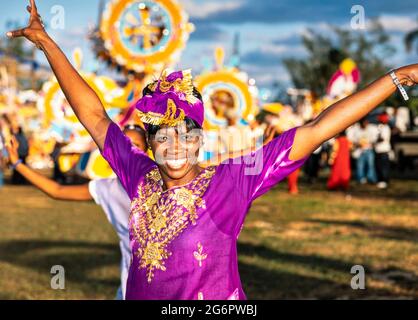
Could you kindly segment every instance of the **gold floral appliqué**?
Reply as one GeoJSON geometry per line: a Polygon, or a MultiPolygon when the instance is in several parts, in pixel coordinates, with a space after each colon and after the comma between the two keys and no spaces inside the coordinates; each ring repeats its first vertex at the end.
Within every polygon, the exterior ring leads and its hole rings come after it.
{"type": "MultiPolygon", "coordinates": [[[[138,196],[132,202],[130,221],[130,230],[138,246],[136,254],[139,260],[139,268],[145,268],[147,271],[147,282],[151,283],[155,270],[166,271],[165,260],[173,254],[167,248],[170,243],[187,228],[189,224],[195,225],[198,218],[198,208],[206,209],[205,202],[202,198],[215,172],[215,167],[208,167],[201,172],[194,180],[185,186],[171,189],[164,191],[160,183],[161,177],[157,168],[155,168],[148,173],[138,187],[138,196]]],[[[200,267],[202,260],[206,259],[206,254],[203,253],[203,248],[199,242],[197,252],[199,259],[200,267]]]]}
{"type": "Polygon", "coordinates": [[[200,242],[196,245],[198,246],[198,250],[196,251],[194,251],[194,255],[195,259],[199,262],[199,267],[202,267],[202,261],[206,259],[207,258],[207,254],[203,253],[203,247],[200,242]]]}

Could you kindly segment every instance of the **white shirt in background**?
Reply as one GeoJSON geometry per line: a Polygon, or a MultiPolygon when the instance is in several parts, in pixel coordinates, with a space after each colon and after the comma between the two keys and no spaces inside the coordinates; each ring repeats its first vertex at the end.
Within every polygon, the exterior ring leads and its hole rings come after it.
{"type": "Polygon", "coordinates": [[[373,124],[369,124],[364,128],[361,127],[360,124],[357,123],[347,129],[347,136],[349,140],[355,144],[358,144],[360,149],[365,150],[373,148],[373,144],[377,141],[378,135],[378,131],[377,126],[373,124]]]}
{"type": "Polygon", "coordinates": [[[378,153],[389,153],[391,150],[391,146],[390,142],[391,136],[391,130],[388,124],[379,124],[377,127],[380,137],[384,140],[375,144],[375,152],[378,153]]]}
{"type": "Polygon", "coordinates": [[[120,267],[121,269],[121,284],[116,298],[122,301],[125,297],[127,279],[131,258],[131,254],[129,238],[128,222],[131,202],[126,192],[120,182],[118,178],[112,178],[110,179],[106,179],[94,180],[89,183],[89,191],[95,202],[102,207],[102,208],[117,234],[119,238],[119,244],[122,258],[120,267]]]}

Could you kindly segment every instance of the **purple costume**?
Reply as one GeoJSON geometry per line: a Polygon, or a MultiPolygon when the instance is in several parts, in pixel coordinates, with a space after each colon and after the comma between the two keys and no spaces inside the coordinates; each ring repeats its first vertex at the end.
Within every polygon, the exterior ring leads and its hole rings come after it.
{"type": "Polygon", "coordinates": [[[288,158],[293,144],[296,128],[286,131],[262,148],[249,155],[225,162],[215,167],[206,168],[188,184],[172,188],[164,191],[161,184],[162,180],[157,165],[147,155],[133,147],[130,142],[113,122],[107,131],[103,154],[124,186],[132,202],[129,223],[130,242],[132,254],[127,286],[126,299],[178,300],[183,299],[227,300],[246,299],[240,280],[238,271],[237,240],[252,201],[266,192],[305,162],[308,156],[293,162],[288,158]]]}

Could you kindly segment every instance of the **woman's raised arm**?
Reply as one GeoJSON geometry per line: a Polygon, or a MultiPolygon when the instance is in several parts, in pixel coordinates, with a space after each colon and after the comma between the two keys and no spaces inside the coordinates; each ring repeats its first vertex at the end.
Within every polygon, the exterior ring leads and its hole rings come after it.
{"type": "Polygon", "coordinates": [[[111,121],[107,115],[99,98],[92,88],[88,85],[71,64],[58,46],[49,36],[46,32],[43,24],[36,7],[35,0],[30,0],[30,4],[27,8],[30,14],[30,19],[27,27],[19,30],[8,32],[7,36],[11,38],[24,37],[35,44],[38,48],[44,52],[49,63],[69,103],[73,109],[77,117],[90,134],[100,149],[102,150],[104,145],[107,129],[111,121]]]}
{"type": "MultiPolygon", "coordinates": [[[[392,94],[397,88],[393,82],[391,76],[387,74],[378,79],[362,90],[343,99],[337,102],[325,110],[313,121],[297,129],[293,146],[290,155],[290,159],[295,160],[299,159],[313,152],[320,144],[346,129],[348,127],[358,121],[369,113],[392,94]]],[[[411,65],[402,67],[396,70],[395,73],[401,83],[405,85],[412,86],[418,83],[418,64],[411,65]]]]}

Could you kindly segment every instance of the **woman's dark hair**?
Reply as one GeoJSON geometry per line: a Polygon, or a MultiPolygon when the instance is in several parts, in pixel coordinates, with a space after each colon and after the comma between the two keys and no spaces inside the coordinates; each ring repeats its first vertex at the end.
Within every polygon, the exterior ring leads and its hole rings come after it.
{"type": "MultiPolygon", "coordinates": [[[[194,129],[202,129],[202,127],[194,120],[190,118],[186,117],[185,120],[187,131],[190,131],[194,129]]],[[[151,136],[155,135],[160,129],[161,127],[158,125],[148,125],[147,133],[151,136]]],[[[155,84],[156,80],[154,83],[151,83],[146,86],[143,90],[142,95],[143,93],[143,96],[149,95],[153,96],[153,91],[150,89],[151,85],[155,84]]],[[[200,100],[201,101],[203,100],[202,97],[201,93],[198,91],[196,87],[193,87],[193,96],[200,100]]]]}

